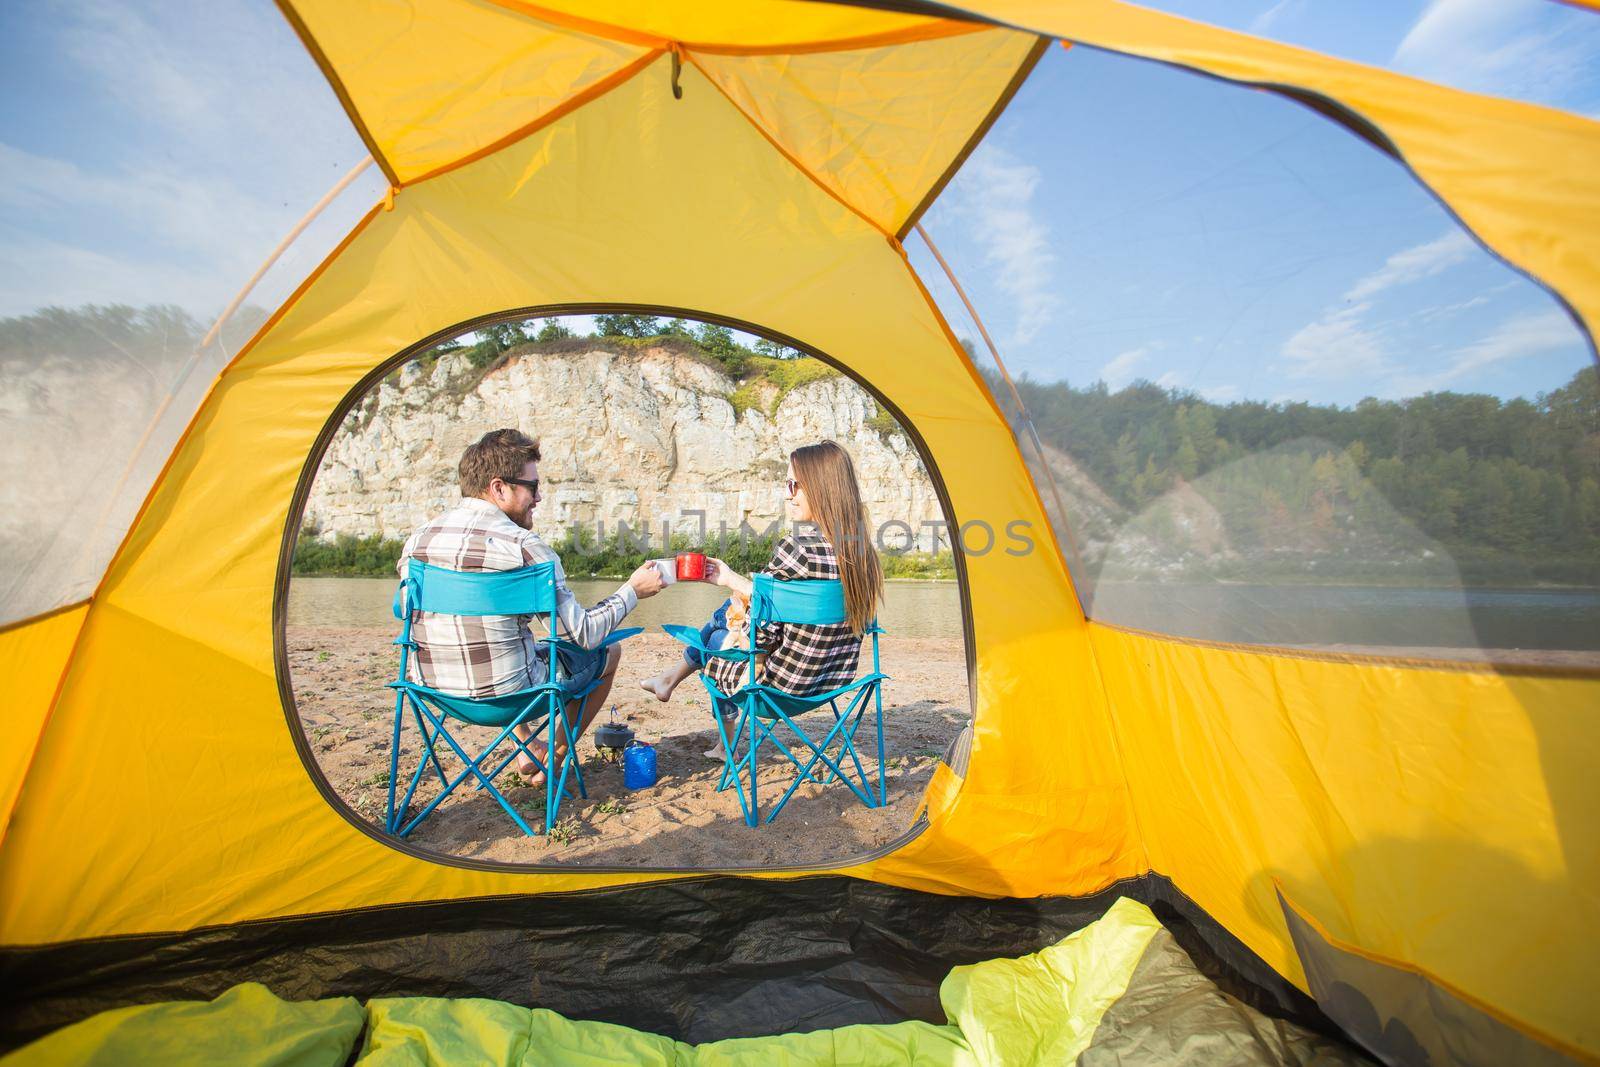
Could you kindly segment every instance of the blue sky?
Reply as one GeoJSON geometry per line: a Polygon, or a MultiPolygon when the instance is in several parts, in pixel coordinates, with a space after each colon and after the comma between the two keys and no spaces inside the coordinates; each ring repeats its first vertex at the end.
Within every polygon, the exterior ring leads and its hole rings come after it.
{"type": "MultiPolygon", "coordinates": [[[[326,83],[273,4],[264,2],[32,0],[0,5],[0,213],[0,316],[22,313],[46,304],[174,302],[204,319],[216,315],[299,218],[366,152],[326,83]]],[[[369,173],[303,237],[256,295],[268,305],[283,297],[381,194],[381,179],[369,173]]]]}
{"type": "MultiPolygon", "coordinates": [[[[1353,402],[1364,395],[1400,396],[1440,387],[1523,395],[1559,385],[1588,358],[1582,338],[1550,297],[1479,250],[1394,163],[1320,118],[1280,99],[1081,48],[1049,56],[926,221],[989,321],[1010,366],[1038,377],[1120,385],[1141,377],[1214,397],[1353,402]]],[[[51,304],[175,302],[206,319],[221,307],[298,217],[365,153],[326,85],[274,6],[266,2],[42,2],[0,6],[0,316],[51,304]]],[[[1451,83],[1600,116],[1600,17],[1545,0],[1462,0],[1363,2],[1168,0],[1160,7],[1451,83]]],[[[382,191],[371,170],[296,246],[254,300],[275,304],[382,191]]],[[[912,239],[913,260],[965,334],[936,268],[912,239]]]]}
{"type": "MultiPolygon", "coordinates": [[[[1089,49],[1053,49],[924,222],[978,307],[1013,373],[1083,385],[1101,379],[1114,388],[1142,378],[1216,399],[1304,400],[1350,404],[1368,395],[1392,398],[1445,389],[1525,396],[1560,385],[1590,358],[1583,337],[1553,298],[1482,250],[1392,161],[1325,120],[1283,99],[1089,49]]],[[[1438,77],[1423,61],[1447,45],[1456,51],[1450,82],[1586,112],[1600,111],[1600,18],[1551,3],[1498,3],[1517,19],[1484,18],[1481,3],[1169,3],[1160,7],[1249,29],[1264,21],[1274,36],[1412,73],[1438,77]],[[1503,55],[1528,56],[1553,35],[1566,35],[1543,79],[1520,66],[1507,71],[1503,55]],[[1473,43],[1493,31],[1499,44],[1473,43]]],[[[976,336],[934,261],[913,238],[911,256],[960,334],[976,336]]]]}

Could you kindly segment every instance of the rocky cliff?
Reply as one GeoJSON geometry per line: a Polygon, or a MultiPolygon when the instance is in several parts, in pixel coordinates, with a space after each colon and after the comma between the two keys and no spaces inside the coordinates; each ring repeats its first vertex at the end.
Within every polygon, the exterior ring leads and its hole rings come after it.
{"type": "MultiPolygon", "coordinates": [[[[608,534],[619,521],[648,527],[658,542],[664,522],[674,533],[697,535],[703,512],[710,533],[748,523],[759,531],[781,517],[787,453],[799,445],[832,438],[852,451],[871,523],[904,522],[919,533],[917,548],[930,551],[943,518],[933,486],[914,447],[862,388],[840,373],[807,375],[791,387],[784,378],[737,382],[690,346],[665,342],[636,347],[611,342],[568,342],[514,349],[486,371],[473,368],[461,354],[409,363],[357,405],[329,445],[304,514],[306,525],[324,539],[341,535],[401,537],[458,498],[455,467],[465,446],[489,429],[513,426],[542,440],[543,502],[538,513],[541,529],[554,539],[577,525],[590,537],[601,522],[608,534]]],[[[904,528],[895,526],[885,533],[886,545],[904,544],[904,528]]]]}

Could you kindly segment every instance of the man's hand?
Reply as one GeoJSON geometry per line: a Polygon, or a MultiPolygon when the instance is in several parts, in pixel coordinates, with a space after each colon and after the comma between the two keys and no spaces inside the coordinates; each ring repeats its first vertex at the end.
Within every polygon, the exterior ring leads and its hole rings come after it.
{"type": "Polygon", "coordinates": [[[640,600],[645,599],[661,591],[664,587],[664,582],[661,574],[654,561],[645,561],[630,577],[628,583],[640,600]]]}

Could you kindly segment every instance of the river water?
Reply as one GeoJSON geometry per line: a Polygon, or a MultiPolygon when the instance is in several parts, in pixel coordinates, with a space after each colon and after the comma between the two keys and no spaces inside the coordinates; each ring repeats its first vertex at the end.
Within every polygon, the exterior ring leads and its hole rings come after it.
{"type": "MultiPolygon", "coordinates": [[[[1429,589],[1390,587],[1131,583],[1099,582],[1094,608],[1096,617],[1126,626],[1212,640],[1280,645],[1450,649],[1534,649],[1600,652],[1600,591],[1589,589],[1429,589]]],[[[290,583],[289,624],[348,628],[396,626],[389,607],[396,583],[390,579],[301,577],[290,583]]],[[[962,632],[959,592],[955,582],[901,581],[888,583],[880,618],[890,635],[957,638],[962,632]]],[[[653,629],[663,622],[698,623],[708,617],[725,595],[716,586],[681,582],[640,604],[627,623],[653,629]]],[[[569,583],[580,602],[591,604],[618,588],[616,581],[581,579],[569,583]]]]}
{"type": "MultiPolygon", "coordinates": [[[[397,626],[390,609],[396,582],[390,579],[297,577],[290,583],[289,624],[343,628],[397,626]]],[[[898,581],[888,583],[880,620],[888,632],[902,636],[957,637],[963,632],[958,586],[954,581],[898,581]]],[[[629,616],[626,625],[655,629],[662,623],[698,624],[705,621],[727,596],[724,590],[701,582],[676,583],[656,596],[642,601],[629,616]]],[[[568,582],[579,602],[589,606],[619,588],[619,581],[580,579],[568,582]]]]}

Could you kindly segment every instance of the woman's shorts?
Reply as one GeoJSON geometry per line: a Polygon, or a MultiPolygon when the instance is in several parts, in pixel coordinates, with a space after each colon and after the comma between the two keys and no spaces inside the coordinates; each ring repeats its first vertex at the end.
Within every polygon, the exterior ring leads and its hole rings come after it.
{"type": "MultiPolygon", "coordinates": [[[[604,667],[609,648],[603,647],[598,649],[577,651],[562,649],[557,652],[563,676],[560,681],[561,688],[568,692],[575,693],[585,689],[599,677],[604,667]]],[[[540,642],[536,647],[533,673],[538,676],[537,684],[541,684],[548,677],[547,666],[548,644],[540,642]]]]}

